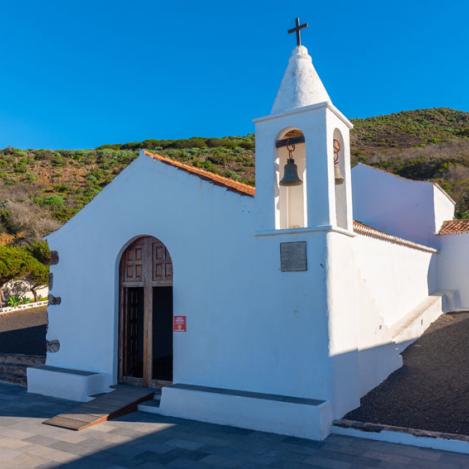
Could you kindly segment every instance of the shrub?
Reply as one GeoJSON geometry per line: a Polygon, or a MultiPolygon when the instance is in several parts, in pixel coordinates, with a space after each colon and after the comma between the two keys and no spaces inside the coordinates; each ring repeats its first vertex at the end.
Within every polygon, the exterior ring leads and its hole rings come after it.
{"type": "Polygon", "coordinates": [[[10,295],[7,301],[7,306],[10,307],[15,307],[21,304],[22,300],[18,295],[10,295]]]}
{"type": "Polygon", "coordinates": [[[41,206],[60,207],[64,206],[64,200],[62,196],[55,194],[51,195],[39,196],[34,199],[35,203],[41,206]]]}

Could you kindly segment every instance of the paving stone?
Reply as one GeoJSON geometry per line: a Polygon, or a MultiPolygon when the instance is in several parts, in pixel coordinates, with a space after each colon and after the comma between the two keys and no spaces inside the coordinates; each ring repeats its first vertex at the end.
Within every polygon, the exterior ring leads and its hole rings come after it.
{"type": "Polygon", "coordinates": [[[316,456],[311,456],[305,459],[303,463],[317,466],[322,468],[335,469],[350,469],[352,463],[350,462],[341,461],[336,459],[330,459],[324,456],[314,455],[316,456]]]}
{"type": "Polygon", "coordinates": [[[162,467],[217,468],[260,468],[264,467],[294,469],[334,468],[361,469],[374,468],[450,469],[469,468],[469,456],[336,435],[332,435],[324,442],[314,442],[303,439],[161,416],[137,412],[86,430],[75,432],[41,424],[46,418],[72,408],[76,403],[25,393],[24,388],[0,384],[0,469],[42,467],[75,469],[111,468],[118,469],[138,466],[156,468],[162,467]]]}
{"type": "Polygon", "coordinates": [[[239,467],[241,463],[238,461],[231,458],[227,458],[217,455],[211,454],[200,460],[200,462],[211,466],[223,468],[232,468],[239,467]]]}
{"type": "Polygon", "coordinates": [[[181,448],[189,450],[196,450],[201,448],[204,444],[199,442],[182,439],[172,439],[167,441],[166,440],[166,445],[178,448],[181,448]]]}
{"type": "Polygon", "coordinates": [[[364,456],[369,458],[376,459],[388,462],[402,464],[408,464],[411,462],[411,458],[401,455],[398,451],[394,454],[388,451],[387,452],[375,451],[371,450],[364,452],[364,456]]]}

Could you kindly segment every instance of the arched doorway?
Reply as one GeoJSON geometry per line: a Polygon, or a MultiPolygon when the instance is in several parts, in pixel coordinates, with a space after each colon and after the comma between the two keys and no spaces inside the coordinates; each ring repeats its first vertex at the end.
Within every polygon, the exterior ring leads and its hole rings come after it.
{"type": "Polygon", "coordinates": [[[173,271],[171,258],[164,244],[154,237],[146,236],[137,239],[128,246],[122,256],[120,264],[120,283],[119,372],[119,381],[130,384],[156,387],[172,381],[173,361],[173,340],[172,331],[173,309],[173,271]]]}

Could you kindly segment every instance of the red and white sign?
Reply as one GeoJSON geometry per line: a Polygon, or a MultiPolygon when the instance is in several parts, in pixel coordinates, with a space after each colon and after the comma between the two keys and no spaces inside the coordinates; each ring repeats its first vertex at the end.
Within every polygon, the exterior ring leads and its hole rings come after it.
{"type": "Polygon", "coordinates": [[[186,332],[187,328],[187,324],[186,317],[185,315],[175,315],[173,318],[173,331],[176,332],[186,332]]]}

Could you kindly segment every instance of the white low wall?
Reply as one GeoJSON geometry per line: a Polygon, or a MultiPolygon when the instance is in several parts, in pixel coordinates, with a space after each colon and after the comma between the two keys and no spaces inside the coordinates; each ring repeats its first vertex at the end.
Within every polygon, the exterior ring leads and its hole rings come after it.
{"type": "Polygon", "coordinates": [[[445,306],[448,311],[458,311],[469,310],[469,232],[459,234],[440,236],[440,249],[438,265],[438,281],[439,287],[447,293],[449,303],[445,306]]]}
{"type": "Polygon", "coordinates": [[[188,389],[180,388],[176,386],[163,387],[160,408],[153,408],[154,412],[164,415],[192,419],[212,423],[288,435],[315,440],[323,440],[329,435],[332,419],[332,415],[329,403],[324,401],[312,402],[306,399],[282,399],[278,396],[261,396],[256,393],[225,393],[221,389],[217,392],[202,389],[188,389]]]}
{"type": "Polygon", "coordinates": [[[3,314],[15,312],[23,310],[27,310],[46,306],[48,305],[48,301],[46,299],[45,301],[41,301],[28,303],[19,305],[14,307],[8,307],[0,308],[0,314],[3,314]]]}
{"type": "Polygon", "coordinates": [[[111,391],[105,376],[103,374],[45,366],[39,367],[31,367],[27,368],[27,376],[28,392],[65,399],[82,402],[87,402],[93,399],[90,396],[97,394],[111,391]]]}
{"type": "Polygon", "coordinates": [[[400,352],[414,340],[420,336],[429,325],[429,320],[425,319],[424,323],[418,320],[418,331],[414,326],[411,339],[408,332],[402,330],[402,324],[415,316],[414,311],[421,309],[421,318],[427,318],[427,309],[430,308],[430,321],[435,319],[442,313],[441,302],[437,302],[436,309],[429,304],[428,308],[424,305],[435,288],[436,258],[437,254],[420,250],[365,236],[357,236],[354,248],[357,267],[357,299],[359,328],[357,333],[359,354],[360,396],[364,395],[384,380],[391,373],[403,365],[400,352]],[[405,344],[398,344],[401,340],[400,335],[405,338],[405,344]]]}
{"type": "Polygon", "coordinates": [[[416,249],[362,235],[358,235],[355,240],[354,251],[358,272],[358,282],[359,294],[369,296],[385,325],[391,326],[402,318],[425,299],[436,287],[436,262],[432,260],[436,253],[416,249]]]}
{"type": "Polygon", "coordinates": [[[339,418],[360,405],[360,398],[379,384],[402,365],[401,350],[421,335],[431,322],[441,314],[441,297],[436,296],[429,302],[429,296],[435,286],[436,253],[434,249],[418,249],[360,234],[353,237],[332,233],[328,236],[328,285],[330,352],[332,371],[333,398],[331,402],[335,418],[339,418]],[[404,345],[397,343],[403,341],[404,345]]]}

